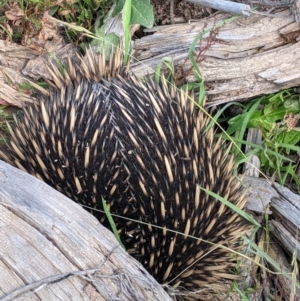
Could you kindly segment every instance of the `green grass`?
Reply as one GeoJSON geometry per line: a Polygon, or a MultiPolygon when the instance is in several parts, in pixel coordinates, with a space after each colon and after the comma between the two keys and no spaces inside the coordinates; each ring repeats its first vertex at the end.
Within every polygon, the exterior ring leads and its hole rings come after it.
{"type": "MultiPolygon", "coordinates": [[[[297,89],[288,89],[274,94],[256,98],[245,104],[238,104],[242,109],[242,113],[228,120],[228,127],[226,132],[232,139],[235,143],[235,154],[242,162],[245,157],[240,151],[246,144],[251,146],[251,152],[259,157],[261,164],[261,172],[266,175],[275,178],[282,186],[291,181],[295,182],[299,194],[300,190],[300,182],[296,171],[297,163],[291,159],[290,155],[300,152],[299,141],[300,143],[300,128],[296,126],[300,115],[300,95],[297,89]],[[254,145],[244,140],[249,128],[255,128],[260,130],[263,138],[261,145],[254,145]]],[[[228,136],[223,135],[226,140],[228,136]]]]}

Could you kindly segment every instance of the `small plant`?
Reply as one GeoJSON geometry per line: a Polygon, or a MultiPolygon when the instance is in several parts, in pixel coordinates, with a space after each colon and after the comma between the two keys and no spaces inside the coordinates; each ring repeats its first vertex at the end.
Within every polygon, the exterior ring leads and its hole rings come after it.
{"type": "Polygon", "coordinates": [[[297,185],[299,191],[300,189],[300,181],[295,171],[296,167],[296,163],[290,157],[293,153],[300,152],[299,141],[300,143],[300,129],[297,125],[300,115],[300,95],[298,91],[294,89],[284,90],[276,94],[262,97],[251,101],[247,105],[238,104],[242,109],[242,113],[232,118],[228,121],[229,125],[227,132],[228,135],[232,136],[237,146],[236,151],[238,156],[244,143],[253,146],[253,153],[257,154],[260,158],[262,171],[271,176],[275,175],[278,182],[283,185],[287,181],[288,177],[293,179],[297,185]],[[248,128],[258,128],[262,131],[263,141],[261,145],[252,145],[244,140],[245,133],[248,128]]]}
{"type": "Polygon", "coordinates": [[[105,27],[104,25],[107,18],[111,16],[114,17],[120,13],[122,17],[122,22],[124,30],[124,37],[125,35],[124,44],[124,59],[126,64],[129,60],[129,58],[131,51],[131,44],[130,25],[135,24],[139,24],[145,27],[150,28],[153,26],[154,20],[152,5],[150,5],[150,0],[118,0],[107,15],[106,19],[101,23],[98,19],[95,25],[95,33],[97,38],[93,40],[91,44],[99,49],[99,52],[104,47],[109,53],[112,46],[118,46],[119,42],[119,38],[113,33],[107,34],[105,32],[105,27]]]}

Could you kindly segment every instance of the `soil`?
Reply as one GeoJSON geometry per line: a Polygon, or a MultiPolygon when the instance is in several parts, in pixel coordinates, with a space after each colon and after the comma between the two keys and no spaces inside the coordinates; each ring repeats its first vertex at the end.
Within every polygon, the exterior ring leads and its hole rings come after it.
{"type": "Polygon", "coordinates": [[[156,25],[164,25],[174,23],[183,22],[187,22],[191,20],[197,19],[201,19],[210,15],[214,11],[209,8],[203,7],[203,6],[190,3],[186,2],[183,0],[151,0],[151,4],[153,5],[155,20],[156,25]],[[172,20],[171,13],[171,9],[173,12],[173,18],[172,20]],[[173,3],[173,10],[171,6],[172,1],[173,3]]]}

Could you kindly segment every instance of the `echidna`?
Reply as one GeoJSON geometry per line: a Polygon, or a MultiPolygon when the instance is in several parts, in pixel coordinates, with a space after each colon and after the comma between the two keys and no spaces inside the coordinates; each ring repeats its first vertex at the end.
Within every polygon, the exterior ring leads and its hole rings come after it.
{"type": "MultiPolygon", "coordinates": [[[[25,107],[23,117],[15,120],[15,126],[10,129],[11,137],[7,150],[1,153],[2,158],[13,165],[39,178],[80,204],[102,210],[102,197],[106,200],[112,214],[125,217],[130,219],[114,218],[120,237],[128,252],[141,262],[159,283],[180,286],[186,291],[194,292],[204,288],[216,288],[221,279],[236,279],[230,272],[236,262],[234,256],[230,256],[228,248],[238,249],[240,236],[247,230],[247,224],[237,213],[201,189],[205,188],[227,199],[239,208],[243,208],[246,198],[240,183],[233,174],[233,160],[228,157],[229,149],[223,141],[214,139],[214,129],[207,129],[209,118],[182,92],[167,84],[165,80],[159,85],[150,79],[143,83],[134,76],[127,74],[121,67],[121,56],[117,54],[106,63],[103,55],[97,55],[88,50],[87,60],[77,67],[70,62],[62,75],[54,65],[50,68],[53,80],[48,96],[39,96],[39,100],[25,107]]],[[[92,213],[105,225],[109,227],[105,215],[96,210],[92,213]]],[[[197,299],[198,294],[190,294],[185,300],[197,299]]]]}

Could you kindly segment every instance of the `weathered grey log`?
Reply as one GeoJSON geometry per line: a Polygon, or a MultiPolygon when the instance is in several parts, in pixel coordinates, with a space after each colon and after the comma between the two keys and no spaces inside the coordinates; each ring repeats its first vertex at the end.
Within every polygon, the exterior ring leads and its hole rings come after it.
{"type": "MultiPolygon", "coordinates": [[[[219,29],[216,38],[211,40],[212,44],[207,50],[199,65],[205,81],[209,104],[219,104],[234,100],[239,100],[264,94],[277,92],[300,84],[300,44],[299,40],[300,24],[296,23],[290,10],[286,9],[275,13],[274,17],[260,16],[241,17],[234,21],[225,25],[219,29]]],[[[175,67],[181,67],[185,71],[189,70],[191,65],[188,59],[188,51],[196,36],[205,30],[222,21],[228,20],[230,16],[225,14],[218,14],[194,23],[157,27],[155,33],[135,41],[134,46],[136,62],[132,64],[132,72],[141,77],[147,74],[153,74],[155,67],[166,57],[173,58],[175,67]]],[[[200,44],[202,48],[207,46],[207,34],[200,44]]],[[[195,81],[195,75],[191,74],[186,78],[190,81],[195,81]]],[[[200,48],[196,46],[196,54],[200,48]]]]}
{"type": "MultiPolygon", "coordinates": [[[[280,0],[276,1],[272,0],[248,0],[248,3],[253,5],[254,11],[251,6],[243,3],[238,3],[227,0],[187,0],[185,1],[208,7],[218,10],[236,15],[236,14],[240,15],[249,16],[250,14],[257,13],[263,15],[268,15],[268,12],[262,12],[256,11],[257,7],[265,6],[271,8],[285,7],[289,7],[294,15],[296,22],[300,22],[299,15],[300,4],[299,0],[280,0]]],[[[239,1],[243,2],[242,0],[239,1]]]]}
{"type": "MultiPolygon", "coordinates": [[[[281,244],[285,250],[287,250],[291,255],[295,252],[297,260],[300,262],[300,249],[299,244],[300,240],[291,232],[290,232],[279,222],[275,220],[271,220],[268,225],[271,231],[271,232],[281,244]]],[[[286,221],[282,222],[285,223],[286,221]]]]}
{"type": "Polygon", "coordinates": [[[293,2],[292,0],[291,7],[292,11],[294,15],[296,22],[300,22],[300,0],[294,0],[293,2]]]}
{"type": "Polygon", "coordinates": [[[249,16],[251,11],[252,11],[250,6],[245,4],[222,0],[185,0],[188,2],[194,3],[200,5],[208,7],[225,12],[233,14],[239,14],[249,16]]]}
{"type": "Polygon", "coordinates": [[[142,266],[122,249],[111,232],[104,228],[93,216],[69,199],[37,179],[0,161],[0,301],[15,300],[19,297],[25,300],[107,300],[171,300],[167,294],[146,271],[142,266]]]}
{"type": "Polygon", "coordinates": [[[270,209],[273,213],[273,217],[277,220],[271,223],[270,226],[273,234],[290,253],[296,252],[297,259],[300,261],[300,241],[299,237],[300,227],[300,196],[293,193],[288,189],[277,184],[275,184],[276,189],[279,193],[278,192],[278,197],[272,197],[270,205],[270,209]]]}
{"type": "Polygon", "coordinates": [[[248,200],[246,206],[247,209],[254,212],[258,214],[263,214],[267,213],[270,214],[271,212],[269,209],[269,204],[272,198],[278,196],[278,195],[274,189],[271,185],[266,179],[248,176],[243,177],[243,182],[245,185],[246,189],[248,189],[248,200]]]}
{"type": "MultiPolygon", "coordinates": [[[[295,283],[293,277],[286,277],[286,274],[291,275],[293,274],[293,269],[289,261],[287,260],[286,255],[282,248],[276,243],[273,242],[267,245],[268,254],[277,264],[285,273],[278,273],[278,269],[274,268],[272,265],[268,265],[269,268],[276,273],[276,290],[280,293],[282,300],[287,300],[300,301],[300,291],[297,286],[295,287],[295,283]],[[291,295],[294,294],[294,296],[291,295]]],[[[269,299],[268,297],[263,300],[269,299]]],[[[270,221],[273,222],[275,221],[270,221]]],[[[265,281],[268,282],[270,281],[265,281]]]]}
{"type": "Polygon", "coordinates": [[[290,191],[288,188],[280,186],[279,184],[275,183],[275,188],[278,193],[278,197],[271,198],[271,207],[270,207],[278,219],[284,219],[289,221],[290,223],[285,226],[289,228],[290,232],[296,232],[293,234],[297,235],[298,231],[300,228],[300,196],[290,191]]]}
{"type": "MultiPolygon", "coordinates": [[[[2,40],[0,40],[0,101],[5,100],[11,104],[20,106],[20,93],[18,87],[18,85],[26,81],[26,77],[22,75],[21,71],[24,68],[28,61],[36,56],[32,50],[20,45],[19,45],[2,40]]],[[[27,97],[26,101],[31,101],[30,97],[27,97]]]]}
{"type": "Polygon", "coordinates": [[[300,196],[292,192],[287,188],[275,183],[272,186],[270,182],[263,178],[258,178],[246,176],[243,181],[249,190],[248,194],[249,198],[246,205],[247,209],[259,213],[267,213],[272,215],[268,225],[273,236],[280,242],[284,249],[291,253],[296,252],[297,259],[300,261],[300,241],[299,237],[300,227],[300,196]]]}
{"type": "MultiPolygon", "coordinates": [[[[245,163],[243,167],[243,170],[246,176],[259,177],[260,168],[261,164],[260,160],[258,156],[252,153],[251,155],[250,153],[249,159],[245,163]]],[[[262,133],[260,129],[258,128],[250,128],[249,130],[248,128],[247,138],[247,142],[250,142],[256,145],[261,145],[262,141],[262,133]]],[[[246,145],[245,149],[245,153],[247,154],[251,151],[252,147],[250,145],[246,145]]]]}

